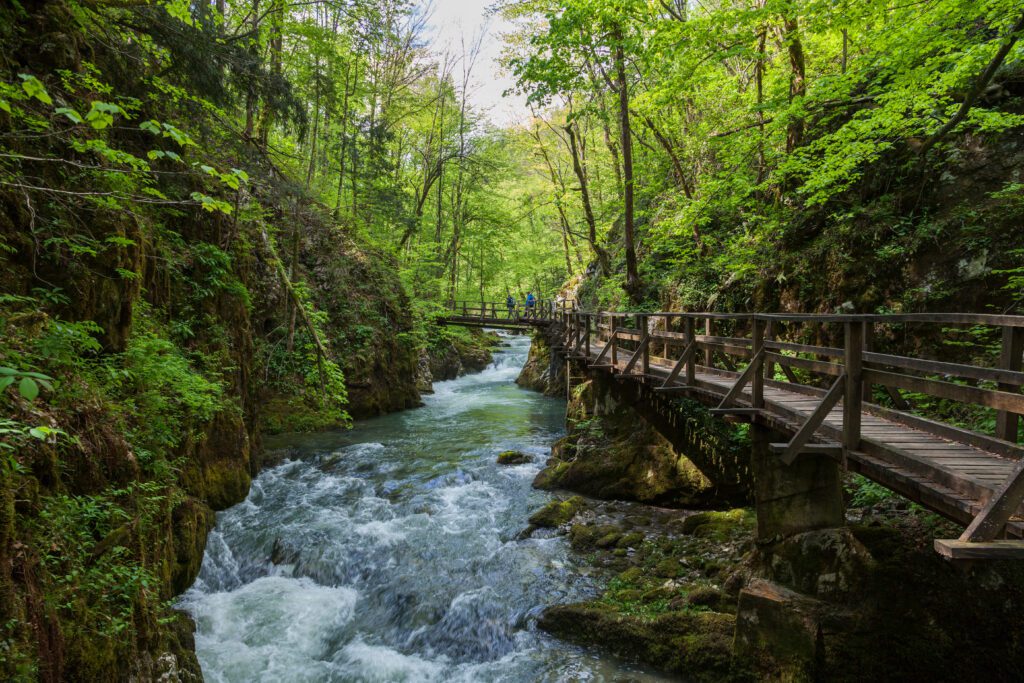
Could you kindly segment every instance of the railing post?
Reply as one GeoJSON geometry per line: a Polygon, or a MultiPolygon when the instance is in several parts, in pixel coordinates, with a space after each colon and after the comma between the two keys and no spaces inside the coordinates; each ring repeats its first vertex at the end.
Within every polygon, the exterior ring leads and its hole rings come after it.
{"type": "Polygon", "coordinates": [[[464,300],[462,303],[462,311],[463,317],[468,317],[467,312],[467,302],[464,300]]]}
{"type": "MultiPolygon", "coordinates": [[[[696,347],[689,355],[686,361],[686,384],[691,387],[695,383],[696,347]]],[[[688,345],[695,342],[695,326],[693,317],[687,316],[684,321],[687,346],[688,345]]]]}
{"type": "MultiPolygon", "coordinates": [[[[752,350],[751,363],[760,363],[762,358],[764,337],[764,324],[755,314],[751,319],[752,350]]],[[[764,408],[763,392],[764,384],[764,365],[755,368],[751,378],[751,408],[764,408]]]]}
{"type": "MultiPolygon", "coordinates": [[[[1015,371],[1020,371],[1022,367],[1022,355],[1024,355],[1024,328],[1007,326],[1002,329],[1002,344],[1000,360],[1000,368],[1015,371]]],[[[1020,415],[1005,410],[997,411],[996,432],[996,437],[1002,439],[1016,443],[1018,438],[1019,422],[1020,415]]],[[[1020,388],[1013,385],[999,384],[997,389],[1017,393],[1020,388]]]]}
{"type": "Polygon", "coordinates": [[[862,383],[862,358],[865,336],[865,329],[863,321],[851,321],[844,324],[844,360],[846,379],[843,413],[843,441],[844,453],[858,448],[861,440],[861,415],[863,388],[862,383]]]}
{"type": "Polygon", "coordinates": [[[613,373],[617,365],[617,333],[616,316],[614,313],[610,313],[610,336],[611,352],[610,356],[613,369],[613,373]]]}
{"type": "MultiPolygon", "coordinates": [[[[704,363],[705,367],[709,368],[713,367],[713,352],[711,346],[706,346],[704,353],[704,363]]],[[[704,327],[704,333],[707,337],[712,335],[712,319],[706,317],[704,327]]]]}
{"type": "MultiPolygon", "coordinates": [[[[666,338],[662,346],[662,358],[668,359],[670,356],[669,352],[670,348],[670,340],[666,338]]],[[[671,332],[672,316],[665,316],[662,318],[664,321],[664,331],[667,333],[671,332]]]]}
{"type": "Polygon", "coordinates": [[[585,354],[589,363],[590,351],[590,345],[591,323],[591,316],[587,313],[583,314],[585,322],[585,334],[586,334],[584,343],[585,347],[585,354]]]}
{"type": "MultiPolygon", "coordinates": [[[[641,367],[643,375],[650,375],[650,343],[648,342],[644,347],[642,352],[641,359],[642,366],[641,367]]],[[[638,317],[641,340],[649,334],[648,323],[648,315],[642,315],[638,317]]]]}
{"type": "MultiPolygon", "coordinates": [[[[775,341],[775,320],[768,320],[764,327],[764,341],[775,341]]],[[[766,379],[774,380],[775,376],[775,364],[769,360],[765,359],[763,363],[764,370],[763,375],[766,379]]],[[[765,349],[765,353],[768,354],[768,349],[765,349]]]]}

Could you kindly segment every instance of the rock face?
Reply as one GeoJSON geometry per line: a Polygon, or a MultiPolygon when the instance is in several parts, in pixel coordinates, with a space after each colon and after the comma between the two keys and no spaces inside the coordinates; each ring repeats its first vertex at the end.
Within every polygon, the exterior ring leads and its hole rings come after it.
{"type": "Polygon", "coordinates": [[[605,379],[599,377],[579,384],[573,389],[567,411],[570,433],[554,445],[547,467],[539,473],[534,483],[536,487],[545,489],[564,488],[599,498],[628,500],[682,507],[706,506],[716,501],[716,489],[685,455],[678,453],[666,439],[628,407],[619,403],[608,389],[605,379]]]}
{"type": "MultiPolygon", "coordinates": [[[[350,413],[373,414],[417,404],[419,397],[413,382],[418,351],[409,340],[413,322],[393,262],[356,241],[245,149],[220,136],[211,141],[205,119],[186,122],[205,161],[226,169],[238,164],[259,179],[242,192],[259,204],[236,210],[231,219],[192,207],[169,210],[160,203],[131,204],[131,209],[74,198],[28,205],[24,194],[0,188],[0,363],[52,375],[55,387],[31,403],[8,391],[0,392],[3,421],[58,430],[47,440],[4,434],[19,441],[13,452],[0,447],[0,680],[89,681],[201,680],[189,618],[170,608],[171,599],[195,581],[216,511],[242,501],[260,464],[260,429],[316,428],[344,423],[346,376],[350,413]],[[309,326],[319,326],[332,376],[318,378],[316,352],[298,311],[315,311],[309,326]],[[75,254],[62,244],[96,245],[75,254]],[[299,279],[307,286],[291,292],[286,284],[299,279]]],[[[86,87],[61,85],[94,80],[136,104],[133,119],[178,122],[168,97],[152,97],[140,59],[125,57],[119,37],[97,42],[82,33],[77,6],[58,1],[20,6],[0,2],[0,56],[11,69],[44,77],[56,102],[103,95],[86,87]]],[[[143,159],[152,145],[133,128],[115,126],[89,135],[143,159]]],[[[69,159],[77,156],[66,140],[25,138],[20,153],[69,159]]],[[[53,163],[37,177],[43,187],[64,188],[69,177],[53,163]]],[[[0,113],[0,134],[9,134],[17,119],[0,113]]],[[[182,174],[184,193],[201,188],[182,174]]]]}
{"type": "Polygon", "coordinates": [[[427,361],[432,381],[442,381],[451,380],[466,374],[483,370],[493,361],[493,350],[500,342],[500,338],[494,334],[475,329],[465,329],[442,337],[428,348],[426,353],[427,361]]]}
{"type": "Polygon", "coordinates": [[[564,364],[553,354],[546,338],[540,333],[534,333],[528,358],[516,382],[520,386],[552,396],[563,396],[566,389],[564,364]]]}

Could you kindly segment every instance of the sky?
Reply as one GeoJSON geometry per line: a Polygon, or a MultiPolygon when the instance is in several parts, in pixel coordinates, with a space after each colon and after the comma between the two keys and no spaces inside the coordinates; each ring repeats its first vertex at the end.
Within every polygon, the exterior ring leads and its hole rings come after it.
{"type": "Polygon", "coordinates": [[[460,54],[463,36],[468,47],[482,31],[486,31],[481,50],[473,75],[474,84],[470,92],[470,101],[479,111],[484,111],[495,125],[506,126],[524,118],[526,111],[525,98],[518,96],[502,97],[502,92],[512,87],[514,82],[510,75],[502,74],[498,62],[502,48],[501,33],[510,29],[509,23],[496,16],[487,16],[487,9],[494,0],[422,0],[420,5],[431,12],[428,33],[433,51],[442,53],[448,46],[453,54],[460,54]]]}

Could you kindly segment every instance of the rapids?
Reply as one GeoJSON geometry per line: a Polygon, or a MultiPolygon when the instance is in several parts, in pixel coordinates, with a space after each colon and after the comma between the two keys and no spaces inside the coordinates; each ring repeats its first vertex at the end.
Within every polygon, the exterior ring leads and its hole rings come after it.
{"type": "Polygon", "coordinates": [[[564,402],[519,388],[513,383],[530,348],[528,337],[512,336],[484,372],[437,384],[425,407],[360,422],[350,431],[275,437],[266,446],[288,453],[283,463],[259,474],[246,501],[220,514],[209,538],[200,575],[178,604],[196,620],[196,648],[207,681],[658,681],[660,677],[552,638],[535,628],[535,617],[549,604],[594,596],[599,580],[581,560],[570,555],[565,537],[553,536],[516,540],[529,515],[552,496],[531,488],[531,482],[563,428],[564,402]],[[532,454],[533,464],[505,467],[494,464],[498,453],[509,448],[532,454]]]}

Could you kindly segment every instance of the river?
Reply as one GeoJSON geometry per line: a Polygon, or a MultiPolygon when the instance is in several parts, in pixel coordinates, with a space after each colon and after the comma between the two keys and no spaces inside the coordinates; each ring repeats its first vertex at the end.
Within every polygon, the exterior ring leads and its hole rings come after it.
{"type": "Polygon", "coordinates": [[[486,371],[438,384],[424,407],[360,422],[351,430],[268,439],[268,448],[287,451],[288,459],[258,475],[245,502],[218,514],[197,581],[178,602],[196,620],[196,650],[207,681],[660,681],[660,677],[548,636],[535,628],[535,618],[546,605],[594,596],[600,580],[560,535],[516,540],[529,515],[552,496],[529,485],[563,428],[565,402],[522,389],[513,382],[528,355],[529,338],[512,335],[486,371]],[[534,455],[534,464],[506,467],[495,465],[497,453],[511,448],[534,455]]]}

